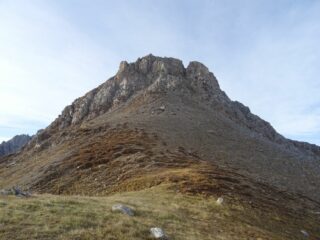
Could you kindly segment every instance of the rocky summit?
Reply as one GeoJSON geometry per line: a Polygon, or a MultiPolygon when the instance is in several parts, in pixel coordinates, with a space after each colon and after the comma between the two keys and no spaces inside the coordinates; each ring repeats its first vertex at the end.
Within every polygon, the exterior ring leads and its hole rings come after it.
{"type": "MultiPolygon", "coordinates": [[[[317,212],[320,206],[320,146],[287,139],[281,135],[267,122],[250,112],[250,109],[239,102],[233,101],[222,91],[214,74],[204,65],[198,62],[190,62],[186,68],[179,59],[148,55],[132,63],[122,61],[116,75],[67,106],[57,118],[45,129],[38,132],[21,151],[13,155],[0,158],[0,188],[7,189],[17,186],[36,192],[50,194],[109,196],[122,192],[136,192],[159,188],[185,196],[201,196],[205,198],[224,199],[215,204],[222,208],[236,202],[260,215],[259,222],[254,218],[246,218],[257,230],[264,239],[301,239],[301,227],[315,236],[319,236],[315,224],[315,216],[310,212],[317,212]],[[272,220],[274,216],[284,216],[275,225],[272,220]],[[267,211],[272,212],[272,217],[263,215],[267,211]]],[[[244,239],[242,233],[236,237],[240,230],[228,230],[236,232],[231,238],[220,239],[244,239]]]]}

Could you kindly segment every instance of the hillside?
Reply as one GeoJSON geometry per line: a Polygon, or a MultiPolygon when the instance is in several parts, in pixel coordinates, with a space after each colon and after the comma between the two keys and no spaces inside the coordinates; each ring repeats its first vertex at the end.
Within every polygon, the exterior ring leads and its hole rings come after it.
{"type": "MultiPolygon", "coordinates": [[[[234,204],[245,210],[240,214],[238,210],[227,212],[228,220],[222,219],[220,224],[231,224],[221,238],[213,238],[215,232],[211,232],[208,238],[202,236],[198,239],[244,239],[245,234],[255,239],[304,239],[301,229],[306,229],[310,234],[311,239],[319,237],[320,230],[317,224],[320,205],[320,150],[318,146],[286,139],[275,131],[270,124],[251,113],[249,109],[237,101],[233,101],[220,89],[217,79],[202,63],[192,62],[185,68],[180,60],[172,58],[162,58],[149,55],[132,63],[122,62],[116,75],[65,108],[57,119],[45,129],[39,132],[19,153],[0,158],[0,188],[9,188],[17,185],[40,194],[46,193],[63,195],[110,196],[131,191],[133,199],[146,196],[142,201],[149,201],[147,192],[156,189],[154,193],[161,199],[166,194],[178,195],[182,198],[197,197],[202,202],[222,196],[227,200],[227,207],[234,204]],[[245,227],[241,225],[240,221],[246,221],[245,227]],[[229,223],[233,217],[235,222],[229,223]],[[255,229],[249,234],[251,227],[255,229]]],[[[186,224],[191,224],[195,212],[186,212],[183,218],[191,217],[186,224]]],[[[202,217],[208,224],[216,219],[215,215],[202,217]]],[[[206,232],[209,227],[200,225],[197,232],[206,232]]],[[[197,234],[189,238],[179,236],[173,239],[196,239],[197,234]]],[[[170,203],[170,197],[162,201],[170,203]]],[[[165,212],[173,210],[168,207],[165,212]]],[[[171,233],[176,232],[173,226],[171,233]]]]}

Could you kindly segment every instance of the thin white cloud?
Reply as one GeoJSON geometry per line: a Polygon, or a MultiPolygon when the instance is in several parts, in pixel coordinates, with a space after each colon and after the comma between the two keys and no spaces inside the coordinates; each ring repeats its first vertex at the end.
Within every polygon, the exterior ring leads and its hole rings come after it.
{"type": "MultiPolygon", "coordinates": [[[[320,139],[320,94],[319,68],[320,52],[318,41],[320,37],[320,3],[315,1],[240,1],[163,1],[159,2],[141,1],[137,2],[125,1],[111,3],[107,1],[77,1],[76,5],[68,1],[35,1],[4,0],[0,2],[0,101],[5,104],[0,104],[0,127],[15,127],[22,131],[27,131],[32,124],[43,127],[51,122],[61,111],[63,107],[93,88],[114,74],[121,60],[133,61],[138,57],[151,53],[162,56],[170,56],[181,58],[186,63],[192,60],[199,60],[206,64],[217,76],[222,87],[232,99],[238,100],[249,106],[253,112],[270,122],[278,131],[286,136],[319,143],[320,139]]],[[[0,137],[5,135],[0,131],[0,137]]]]}
{"type": "Polygon", "coordinates": [[[106,80],[107,74],[113,72],[115,67],[110,63],[115,57],[111,51],[105,51],[90,41],[86,35],[78,31],[68,22],[39,2],[26,4],[22,4],[18,1],[5,1],[0,3],[0,53],[0,101],[5,104],[0,105],[0,122],[10,122],[18,116],[20,120],[24,116],[26,121],[33,119],[43,123],[42,127],[50,123],[66,105],[71,103],[75,99],[99,84],[106,80]]]}

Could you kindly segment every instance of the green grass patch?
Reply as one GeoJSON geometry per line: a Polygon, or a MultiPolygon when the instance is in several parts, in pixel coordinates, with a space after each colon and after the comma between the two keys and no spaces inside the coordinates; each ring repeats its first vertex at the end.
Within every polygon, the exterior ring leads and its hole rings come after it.
{"type": "Polygon", "coordinates": [[[266,214],[236,203],[227,202],[218,207],[215,197],[191,196],[170,191],[165,186],[159,186],[136,192],[121,193],[106,197],[61,196],[51,195],[36,195],[30,198],[17,198],[13,196],[0,197],[0,239],[6,240],[29,239],[56,239],[65,240],[73,239],[77,240],[88,239],[119,239],[123,240],[152,239],[149,232],[150,228],[156,226],[163,228],[172,240],[184,240],[199,239],[203,240],[216,239],[300,239],[299,229],[295,232],[295,225],[290,225],[289,219],[282,223],[274,219],[276,214],[262,215],[266,214]],[[110,211],[114,203],[122,203],[132,207],[136,210],[136,215],[132,217],[110,211]],[[273,224],[277,224],[278,227],[271,231],[273,224]]]}

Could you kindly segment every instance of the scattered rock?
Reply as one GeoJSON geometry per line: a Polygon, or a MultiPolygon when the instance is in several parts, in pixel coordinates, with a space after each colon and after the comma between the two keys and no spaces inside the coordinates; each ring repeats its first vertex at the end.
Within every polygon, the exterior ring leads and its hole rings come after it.
{"type": "Polygon", "coordinates": [[[17,165],[16,164],[16,162],[14,161],[12,162],[7,165],[9,167],[17,165]]]}
{"type": "Polygon", "coordinates": [[[165,106],[163,105],[159,107],[159,110],[164,111],[165,111],[165,106]]]}
{"type": "Polygon", "coordinates": [[[16,196],[23,197],[29,197],[32,195],[28,192],[26,192],[22,191],[19,187],[14,187],[12,188],[16,196]]]}
{"type": "Polygon", "coordinates": [[[219,197],[216,202],[219,206],[220,205],[222,204],[224,200],[223,197],[219,197]]]}
{"type": "Polygon", "coordinates": [[[0,190],[0,195],[4,195],[6,196],[10,195],[14,195],[18,197],[31,197],[31,193],[22,191],[19,187],[14,187],[10,189],[6,189],[0,190]]]}
{"type": "Polygon", "coordinates": [[[167,240],[168,238],[162,229],[158,227],[153,227],[155,228],[151,228],[150,231],[153,237],[157,239],[167,240]]]}
{"type": "Polygon", "coordinates": [[[300,230],[300,231],[304,236],[308,238],[309,237],[309,233],[305,230],[300,230]]]}
{"type": "Polygon", "coordinates": [[[112,211],[115,212],[120,212],[129,216],[134,216],[134,210],[131,208],[122,204],[116,204],[112,206],[112,211]]]}

